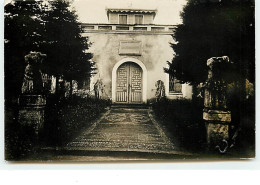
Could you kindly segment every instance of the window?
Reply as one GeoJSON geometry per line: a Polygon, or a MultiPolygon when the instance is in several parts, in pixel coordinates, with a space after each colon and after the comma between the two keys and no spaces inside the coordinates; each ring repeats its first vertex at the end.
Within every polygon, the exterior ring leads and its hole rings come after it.
{"type": "Polygon", "coordinates": [[[179,82],[180,81],[176,79],[173,75],[169,75],[169,93],[182,93],[182,84],[179,82]]]}
{"type": "Polygon", "coordinates": [[[119,15],[119,24],[127,24],[127,15],[119,15]]]}
{"type": "Polygon", "coordinates": [[[143,24],[143,15],[135,15],[135,24],[143,24]]]}

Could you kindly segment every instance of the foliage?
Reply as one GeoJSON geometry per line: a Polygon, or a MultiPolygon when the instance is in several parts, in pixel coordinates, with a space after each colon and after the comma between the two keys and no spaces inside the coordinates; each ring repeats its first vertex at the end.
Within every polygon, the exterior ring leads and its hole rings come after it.
{"type": "MultiPolygon", "coordinates": [[[[91,122],[99,117],[102,112],[104,112],[106,107],[110,105],[111,102],[108,100],[99,100],[91,98],[87,98],[73,97],[73,99],[65,99],[58,101],[55,94],[53,97],[49,97],[47,101],[47,107],[45,110],[45,122],[43,130],[39,136],[39,142],[41,147],[50,146],[61,146],[65,144],[70,140],[84,128],[87,128],[91,126],[91,122]]],[[[14,105],[9,105],[5,110],[5,159],[8,160],[21,160],[25,159],[29,157],[39,157],[39,152],[36,147],[37,143],[35,134],[31,127],[22,126],[17,122],[18,107],[14,101],[14,105]]]]}
{"type": "Polygon", "coordinates": [[[169,70],[165,70],[183,82],[187,82],[193,84],[197,84],[206,80],[207,76],[207,71],[206,60],[212,57],[228,56],[235,66],[236,70],[236,74],[240,75],[239,79],[243,79],[247,78],[254,83],[255,49],[255,33],[254,10],[254,1],[250,0],[224,0],[220,1],[206,0],[189,0],[181,15],[183,23],[177,26],[173,36],[176,41],[177,42],[171,45],[176,54],[173,60],[169,65],[169,70]]]}
{"type": "Polygon", "coordinates": [[[43,36],[45,41],[41,49],[47,54],[47,58],[44,64],[44,71],[49,74],[53,75],[57,77],[62,77],[69,81],[74,80],[81,81],[86,79],[90,77],[91,69],[93,65],[90,61],[92,54],[86,52],[89,46],[87,38],[82,36],[83,30],[77,20],[77,16],[75,11],[69,9],[71,5],[69,1],[65,0],[58,1],[50,1],[48,6],[45,7],[45,13],[43,17],[45,24],[45,31],[43,36]]]}
{"type": "Polygon", "coordinates": [[[48,102],[49,102],[46,114],[45,134],[44,133],[45,138],[44,141],[49,145],[56,145],[60,146],[64,144],[70,140],[83,128],[89,127],[92,121],[100,116],[101,113],[104,112],[106,107],[110,105],[110,101],[106,100],[90,98],[81,98],[76,96],[71,99],[64,99],[57,103],[55,96],[52,101],[50,98],[48,102]]]}
{"type": "MultiPolygon", "coordinates": [[[[56,1],[37,1],[32,0],[28,1],[13,1],[5,6],[4,40],[5,54],[4,52],[5,62],[5,130],[6,158],[11,160],[20,158],[33,153],[35,142],[33,131],[20,125],[17,120],[18,116],[18,106],[17,102],[18,96],[21,92],[21,88],[23,80],[26,63],[24,57],[31,51],[37,51],[46,54],[48,58],[43,63],[42,68],[42,72],[69,80],[75,80],[79,81],[87,79],[90,75],[92,63],[90,60],[92,55],[87,52],[89,44],[87,38],[81,37],[82,30],[76,16],[75,11],[70,10],[70,2],[66,0],[56,1]]],[[[49,135],[53,136],[59,132],[55,132],[60,130],[58,117],[61,110],[66,110],[66,106],[62,107],[57,101],[61,98],[55,95],[54,106],[48,105],[47,109],[46,119],[52,123],[46,137],[49,135]]],[[[90,112],[94,112],[96,117],[105,106],[97,103],[99,106],[96,111],[93,107],[84,109],[86,105],[83,105],[77,101],[83,107],[77,107],[74,103],[75,109],[71,108],[72,113],[81,108],[84,108],[80,114],[84,115],[84,120],[91,120],[90,112]]],[[[83,124],[79,118],[75,118],[78,113],[72,115],[76,121],[75,125],[83,124]]],[[[77,128],[72,126],[70,132],[77,128]]],[[[68,132],[65,129],[64,133],[68,132]]]]}
{"type": "Polygon", "coordinates": [[[31,0],[33,1],[14,1],[5,6],[5,28],[4,32],[5,48],[5,86],[6,96],[15,97],[20,94],[25,66],[24,57],[26,55],[31,51],[38,51],[48,55],[42,66],[43,72],[58,77],[62,77],[69,81],[74,80],[81,81],[87,79],[90,75],[91,70],[93,64],[90,60],[93,54],[87,53],[87,51],[89,44],[87,38],[82,37],[81,35],[83,31],[80,26],[75,11],[70,10],[70,2],[66,0],[44,2],[31,0]]]}
{"type": "Polygon", "coordinates": [[[4,31],[5,51],[4,55],[5,59],[5,96],[11,97],[20,94],[24,71],[25,66],[24,57],[26,55],[31,51],[35,51],[39,50],[41,39],[42,41],[43,23],[41,19],[41,9],[39,5],[36,1],[16,1],[13,3],[7,4],[5,7],[5,14],[4,31]]]}
{"type": "Polygon", "coordinates": [[[161,120],[160,122],[166,130],[166,133],[169,133],[169,137],[176,143],[176,147],[195,152],[201,152],[205,147],[206,134],[205,130],[205,126],[202,118],[203,104],[202,100],[193,100],[193,101],[185,99],[179,99],[173,100],[165,99],[155,103],[154,102],[152,107],[155,114],[158,119],[161,120]]]}
{"type": "MultiPolygon", "coordinates": [[[[203,99],[195,99],[191,100],[183,99],[179,99],[173,100],[165,99],[158,102],[154,101],[152,107],[155,114],[157,118],[164,127],[166,132],[176,145],[179,148],[187,151],[199,153],[201,152],[205,152],[206,146],[206,129],[204,120],[202,119],[203,111],[203,99]]],[[[238,135],[236,139],[235,145],[229,152],[228,156],[254,156],[255,146],[255,97],[249,97],[251,98],[239,101],[235,104],[229,105],[232,114],[230,128],[229,127],[231,137],[238,128],[233,126],[240,122],[240,127],[238,135]],[[242,106],[242,109],[238,109],[239,106],[242,106]]],[[[233,98],[237,100],[236,96],[228,99],[233,98]]]]}
{"type": "Polygon", "coordinates": [[[12,102],[12,104],[8,105],[8,108],[5,108],[5,159],[11,161],[16,160],[20,160],[27,156],[30,152],[30,154],[34,154],[37,152],[34,147],[35,147],[36,143],[34,131],[32,128],[28,127],[22,126],[19,124],[17,119],[18,109],[16,102],[12,102]]]}

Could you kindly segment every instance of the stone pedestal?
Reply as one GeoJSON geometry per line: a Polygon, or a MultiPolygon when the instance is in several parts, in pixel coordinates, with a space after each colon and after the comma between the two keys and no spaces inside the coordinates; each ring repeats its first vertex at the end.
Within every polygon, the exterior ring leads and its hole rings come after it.
{"type": "Polygon", "coordinates": [[[224,142],[228,148],[229,136],[229,129],[231,121],[231,111],[228,110],[227,103],[227,81],[223,72],[223,69],[227,70],[227,66],[230,64],[228,57],[224,56],[222,57],[215,57],[211,58],[207,61],[208,71],[208,78],[205,84],[204,104],[203,117],[204,121],[205,119],[205,123],[207,134],[207,142],[209,150],[214,150],[218,146],[222,145],[224,142]]]}
{"type": "Polygon", "coordinates": [[[230,111],[212,110],[204,110],[203,113],[203,118],[205,121],[207,136],[207,140],[208,148],[211,150],[215,148],[218,145],[224,141],[222,140],[228,141],[229,139],[229,128],[231,120],[231,113],[230,111]]]}
{"type": "Polygon", "coordinates": [[[46,103],[46,99],[44,96],[40,95],[20,95],[19,100],[19,113],[18,118],[19,122],[23,128],[24,127],[31,128],[34,132],[37,138],[39,134],[39,133],[42,129],[44,124],[44,116],[46,103]]]}

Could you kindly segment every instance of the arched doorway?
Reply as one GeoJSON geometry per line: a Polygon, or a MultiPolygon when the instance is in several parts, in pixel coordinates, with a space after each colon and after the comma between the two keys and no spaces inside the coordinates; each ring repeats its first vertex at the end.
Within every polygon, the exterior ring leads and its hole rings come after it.
{"type": "Polygon", "coordinates": [[[145,67],[143,63],[136,59],[130,58],[126,58],[120,61],[114,66],[112,74],[112,101],[115,103],[119,103],[136,104],[145,103],[146,101],[146,90],[147,86],[146,82],[147,78],[147,72],[145,67]]]}
{"type": "Polygon", "coordinates": [[[119,103],[142,103],[142,93],[143,89],[142,80],[143,76],[141,67],[135,63],[131,62],[126,62],[119,66],[117,70],[116,87],[116,102],[119,103]]]}

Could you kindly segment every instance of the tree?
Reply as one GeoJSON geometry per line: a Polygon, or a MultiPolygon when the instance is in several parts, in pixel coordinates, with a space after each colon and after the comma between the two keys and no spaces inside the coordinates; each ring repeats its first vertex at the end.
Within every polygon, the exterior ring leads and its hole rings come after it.
{"type": "Polygon", "coordinates": [[[72,80],[83,81],[90,77],[91,69],[92,71],[93,62],[91,62],[92,54],[87,52],[89,45],[88,40],[82,36],[83,31],[78,21],[75,11],[69,9],[71,4],[68,0],[50,1],[35,1],[30,0],[26,1],[15,1],[6,5],[5,8],[5,77],[5,91],[6,97],[11,96],[16,97],[20,94],[25,66],[24,57],[26,55],[31,51],[38,51],[47,55],[47,56],[42,65],[42,72],[56,76],[57,82],[60,77],[71,82],[72,84],[72,80]]]}
{"type": "Polygon", "coordinates": [[[80,24],[77,20],[77,16],[75,11],[70,10],[70,2],[66,0],[61,0],[57,1],[50,1],[47,7],[46,13],[43,19],[45,23],[45,32],[44,36],[46,41],[42,48],[42,49],[47,55],[44,65],[44,71],[49,74],[57,77],[56,79],[62,78],[66,80],[70,81],[71,92],[72,94],[72,80],[83,81],[90,77],[91,72],[93,64],[90,60],[92,58],[92,54],[86,52],[89,47],[88,40],[82,36],[83,31],[80,24]]]}
{"type": "MultiPolygon", "coordinates": [[[[255,32],[254,9],[254,0],[188,0],[187,6],[185,6],[181,15],[183,23],[176,28],[173,38],[177,41],[172,47],[176,54],[174,58],[169,65],[167,72],[173,75],[181,81],[195,85],[206,81],[208,71],[206,63],[210,57],[228,56],[233,65],[232,69],[227,77],[235,82],[231,90],[229,90],[229,108],[232,113],[232,125],[238,125],[244,120],[254,119],[254,97],[246,99],[246,79],[255,84],[255,32]]],[[[220,71],[228,71],[221,68],[220,71]]]]}
{"type": "Polygon", "coordinates": [[[42,37],[43,24],[40,18],[41,14],[41,9],[38,2],[34,1],[15,1],[12,3],[10,3],[5,6],[5,11],[4,34],[4,44],[5,50],[4,54],[5,60],[5,94],[6,98],[11,97],[17,97],[21,92],[21,88],[25,66],[24,56],[28,54],[30,51],[34,51],[39,50],[40,44],[42,37]]]}
{"type": "Polygon", "coordinates": [[[171,46],[176,54],[169,66],[168,72],[183,82],[186,82],[192,84],[197,84],[206,80],[207,76],[207,71],[206,60],[212,57],[223,56],[228,56],[235,66],[236,77],[242,84],[246,78],[253,83],[255,82],[255,33],[254,10],[254,1],[250,0],[223,0],[219,1],[213,0],[189,0],[187,4],[184,8],[181,16],[183,23],[177,26],[173,37],[177,42],[171,46]]]}

